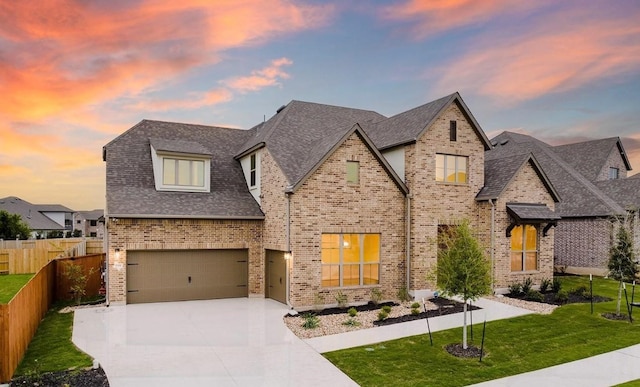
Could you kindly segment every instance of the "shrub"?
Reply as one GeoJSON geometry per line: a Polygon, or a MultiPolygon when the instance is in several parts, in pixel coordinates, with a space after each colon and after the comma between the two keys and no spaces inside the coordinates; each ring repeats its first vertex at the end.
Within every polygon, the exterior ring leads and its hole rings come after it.
{"type": "Polygon", "coordinates": [[[86,286],[90,276],[97,270],[93,267],[85,274],[84,270],[80,265],[69,262],[64,264],[66,270],[62,273],[71,283],[70,289],[74,296],[77,305],[80,303],[82,298],[86,293],[86,286]]]}
{"type": "Polygon", "coordinates": [[[528,294],[532,287],[533,283],[532,279],[529,277],[530,278],[526,278],[522,285],[522,293],[527,294],[528,294]]]}
{"type": "Polygon", "coordinates": [[[406,286],[405,288],[404,286],[400,288],[397,294],[398,299],[402,302],[406,302],[410,300],[410,296],[408,292],[406,286]]]}
{"type": "Polygon", "coordinates": [[[378,288],[374,288],[372,289],[371,290],[371,300],[374,305],[378,305],[381,301],[383,296],[382,291],[378,288]]]}
{"type": "Polygon", "coordinates": [[[323,294],[319,293],[316,293],[315,297],[314,295],[314,302],[313,306],[314,310],[318,311],[322,309],[323,309],[324,302],[325,303],[323,294]]]}
{"type": "Polygon", "coordinates": [[[349,316],[353,318],[354,317],[357,315],[357,311],[354,307],[350,307],[352,308],[349,308],[347,312],[349,316]]]}
{"type": "Polygon", "coordinates": [[[385,310],[380,310],[378,313],[378,321],[382,321],[388,317],[388,312],[384,311],[385,310]]]}
{"type": "Polygon", "coordinates": [[[418,315],[420,314],[420,310],[416,308],[412,308],[411,310],[411,314],[414,315],[418,315]]]}
{"type": "Polygon", "coordinates": [[[543,293],[547,292],[551,286],[552,285],[552,281],[550,279],[546,278],[542,280],[540,286],[540,292],[543,293]]]}
{"type": "Polygon", "coordinates": [[[554,293],[558,293],[561,290],[562,286],[561,281],[557,278],[553,278],[552,285],[552,290],[554,293]]]}
{"type": "Polygon", "coordinates": [[[571,290],[570,293],[574,294],[577,296],[587,298],[589,297],[589,293],[586,286],[585,285],[581,285],[571,290]]]}
{"type": "Polygon", "coordinates": [[[412,302],[411,308],[414,309],[419,309],[421,305],[419,304],[421,303],[415,302],[413,304],[412,302]]]}
{"type": "Polygon", "coordinates": [[[566,303],[568,300],[568,293],[564,290],[560,290],[556,295],[555,300],[560,303],[566,303]]]}
{"type": "Polygon", "coordinates": [[[344,322],[343,321],[343,325],[347,326],[354,327],[361,325],[357,320],[353,318],[350,318],[344,322]]]}
{"type": "Polygon", "coordinates": [[[384,305],[381,309],[388,314],[389,313],[391,312],[391,306],[387,305],[384,305]]]}
{"type": "Polygon", "coordinates": [[[319,319],[315,314],[311,313],[307,313],[302,316],[304,320],[302,327],[306,329],[314,329],[318,327],[320,323],[319,319]]]}
{"type": "Polygon", "coordinates": [[[342,308],[346,308],[346,307],[348,304],[348,296],[340,291],[338,291],[335,296],[335,299],[338,304],[338,307],[342,308]]]}
{"type": "Polygon", "coordinates": [[[525,294],[525,300],[537,302],[543,302],[544,300],[544,296],[538,291],[531,289],[525,294]]]}
{"type": "Polygon", "coordinates": [[[522,285],[518,283],[514,283],[510,285],[509,284],[508,290],[509,288],[509,294],[513,296],[518,296],[521,294],[522,290],[522,285]]]}

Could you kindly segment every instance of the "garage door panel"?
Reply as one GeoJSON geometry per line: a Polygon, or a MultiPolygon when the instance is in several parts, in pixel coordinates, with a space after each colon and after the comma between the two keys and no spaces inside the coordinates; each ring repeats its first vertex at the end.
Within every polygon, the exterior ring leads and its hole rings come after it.
{"type": "Polygon", "coordinates": [[[248,293],[248,250],[163,250],[161,251],[128,251],[127,256],[127,303],[171,301],[239,297],[246,297],[248,293]]]}

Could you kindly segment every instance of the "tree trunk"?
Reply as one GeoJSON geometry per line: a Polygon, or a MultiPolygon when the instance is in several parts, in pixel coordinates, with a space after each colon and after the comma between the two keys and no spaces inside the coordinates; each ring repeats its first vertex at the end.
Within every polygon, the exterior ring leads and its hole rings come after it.
{"type": "Polygon", "coordinates": [[[623,286],[623,284],[622,279],[619,284],[619,289],[617,302],[616,313],[617,316],[620,316],[621,312],[621,301],[623,286]]]}
{"type": "Polygon", "coordinates": [[[464,300],[463,315],[464,313],[463,326],[463,349],[467,349],[468,348],[467,341],[467,300],[464,300]]]}

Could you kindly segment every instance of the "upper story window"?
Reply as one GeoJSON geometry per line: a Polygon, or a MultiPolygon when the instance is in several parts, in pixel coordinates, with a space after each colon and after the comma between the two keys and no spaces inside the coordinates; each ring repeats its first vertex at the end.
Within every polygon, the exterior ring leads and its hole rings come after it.
{"type": "Polygon", "coordinates": [[[250,187],[255,187],[257,184],[257,164],[256,155],[255,153],[250,156],[250,187]]]}
{"type": "Polygon", "coordinates": [[[609,179],[618,179],[619,177],[619,169],[614,167],[610,167],[609,170],[609,179]]]}
{"type": "Polygon", "coordinates": [[[359,162],[357,161],[347,161],[346,167],[347,177],[347,183],[352,184],[358,184],[359,182],[359,162]]]}
{"type": "Polygon", "coordinates": [[[440,154],[436,154],[436,181],[440,182],[455,183],[468,183],[468,157],[464,156],[460,156],[440,154]]]}
{"type": "Polygon", "coordinates": [[[528,271],[533,271],[538,269],[538,229],[533,225],[518,225],[511,230],[511,272],[528,271]]]}
{"type": "Polygon", "coordinates": [[[210,189],[210,156],[206,155],[206,149],[197,143],[184,141],[175,141],[160,139],[150,139],[156,190],[162,191],[208,192],[210,189]]]}
{"type": "Polygon", "coordinates": [[[450,141],[457,141],[457,121],[453,120],[451,121],[450,122],[450,132],[449,130],[450,137],[450,141]]]}

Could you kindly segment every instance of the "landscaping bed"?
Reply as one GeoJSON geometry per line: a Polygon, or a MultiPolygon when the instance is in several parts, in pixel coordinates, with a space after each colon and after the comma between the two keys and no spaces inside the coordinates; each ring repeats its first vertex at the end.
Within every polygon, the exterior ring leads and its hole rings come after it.
{"type": "MultiPolygon", "coordinates": [[[[346,308],[329,308],[316,311],[304,312],[294,316],[288,315],[284,316],[284,322],[294,334],[303,339],[364,329],[422,319],[455,313],[463,312],[463,303],[443,298],[435,298],[425,302],[424,306],[418,302],[419,308],[411,308],[417,303],[407,302],[389,302],[377,304],[372,303],[346,308]],[[380,311],[385,306],[391,308],[386,318],[380,319],[380,311]],[[352,307],[356,313],[352,318],[348,312],[352,307]]],[[[480,308],[473,306],[468,308],[475,310],[480,308]]]]}

